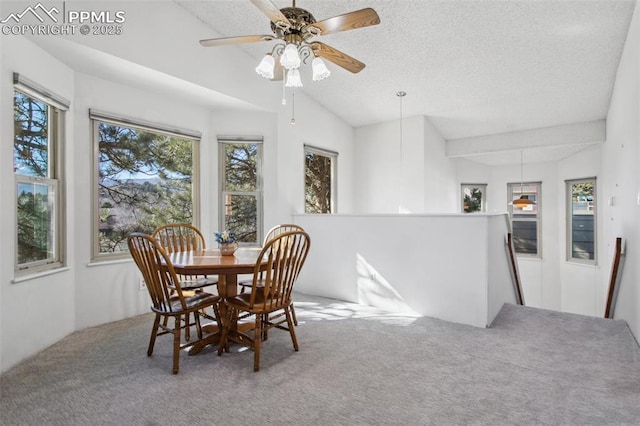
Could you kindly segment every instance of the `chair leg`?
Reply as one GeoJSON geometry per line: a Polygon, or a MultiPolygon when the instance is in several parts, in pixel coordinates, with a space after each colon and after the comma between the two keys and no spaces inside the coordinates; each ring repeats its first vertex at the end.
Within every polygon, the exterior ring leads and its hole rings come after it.
{"type": "Polygon", "coordinates": [[[265,314],[262,319],[262,325],[263,323],[262,330],[262,340],[265,341],[268,339],[268,332],[269,328],[264,325],[267,323],[268,323],[269,318],[268,314],[265,314]]]}
{"type": "Polygon", "coordinates": [[[263,335],[262,330],[262,325],[263,315],[255,315],[256,319],[255,319],[254,342],[254,372],[259,371],[260,355],[261,343],[263,335]]]}
{"type": "MultiPolygon", "coordinates": [[[[185,314],[185,340],[188,341],[190,340],[190,320],[189,318],[190,314],[185,314]]],[[[196,314],[194,312],[194,318],[196,314]]]]}
{"type": "Polygon", "coordinates": [[[174,331],[173,354],[173,371],[172,369],[173,374],[177,374],[179,369],[179,357],[180,353],[181,333],[181,320],[180,316],[174,316],[174,325],[175,323],[174,331]]]}
{"type": "Polygon", "coordinates": [[[297,326],[298,326],[298,323],[297,318],[295,313],[295,309],[293,303],[290,305],[291,309],[291,313],[294,325],[297,326]]]}
{"type": "Polygon", "coordinates": [[[152,355],[157,334],[160,322],[160,316],[161,315],[157,314],[156,315],[153,326],[148,348],[147,355],[150,356],[152,355]]]}
{"type": "Polygon", "coordinates": [[[298,344],[294,329],[293,323],[292,316],[290,312],[289,307],[285,307],[285,312],[289,330],[295,351],[299,350],[298,344]]]}
{"type": "Polygon", "coordinates": [[[202,311],[197,311],[193,313],[195,322],[198,339],[202,339],[203,336],[202,331],[201,321],[200,320],[201,312],[204,312],[204,308],[202,311]]]}

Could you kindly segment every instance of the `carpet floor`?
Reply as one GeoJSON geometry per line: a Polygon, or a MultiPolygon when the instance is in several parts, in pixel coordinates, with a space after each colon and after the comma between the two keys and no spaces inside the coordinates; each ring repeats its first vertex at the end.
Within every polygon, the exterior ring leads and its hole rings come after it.
{"type": "Polygon", "coordinates": [[[296,329],[301,351],[294,353],[288,333],[273,329],[262,349],[261,372],[253,373],[253,352],[234,346],[220,357],[211,346],[195,356],[181,354],[179,375],[171,375],[171,336],[158,337],[153,355],[145,356],[153,317],[147,314],[76,332],[0,376],[0,425],[250,425],[591,425],[640,425],[640,349],[626,323],[506,304],[490,328],[484,329],[423,317],[409,317],[341,301],[296,294],[296,311],[300,324],[296,329]]]}

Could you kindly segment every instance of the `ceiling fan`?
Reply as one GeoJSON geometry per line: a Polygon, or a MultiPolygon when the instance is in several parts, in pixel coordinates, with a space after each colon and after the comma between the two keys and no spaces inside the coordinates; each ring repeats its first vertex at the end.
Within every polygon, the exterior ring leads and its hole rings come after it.
{"type": "Polygon", "coordinates": [[[323,58],[353,73],[357,73],[364,69],[365,64],[350,56],[324,43],[313,39],[318,36],[356,29],[379,24],[381,20],[373,8],[366,8],[319,21],[307,10],[295,6],[297,1],[293,0],[293,6],[279,9],[269,0],[251,0],[271,21],[272,35],[253,35],[200,40],[200,44],[207,47],[278,40],[282,40],[274,46],[271,53],[267,54],[256,70],[263,77],[273,80],[281,80],[284,74],[283,67],[287,72],[287,87],[302,87],[298,70],[301,62],[305,62],[309,57],[314,56],[313,64],[314,80],[320,80],[328,76],[330,72],[319,58],[323,58]],[[280,61],[274,61],[274,56],[280,56],[280,61]]]}

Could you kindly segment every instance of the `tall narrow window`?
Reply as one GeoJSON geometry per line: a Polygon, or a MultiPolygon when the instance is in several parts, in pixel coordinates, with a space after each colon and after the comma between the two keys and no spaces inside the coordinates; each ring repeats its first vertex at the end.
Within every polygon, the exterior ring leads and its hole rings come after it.
{"type": "Polygon", "coordinates": [[[319,213],[324,214],[336,212],[336,194],[335,187],[337,164],[337,153],[332,152],[308,146],[305,146],[305,213],[319,213]]]}
{"type": "Polygon", "coordinates": [[[513,240],[515,253],[537,257],[541,257],[541,225],[540,205],[541,199],[540,194],[541,186],[540,182],[526,183],[508,183],[508,200],[515,200],[523,196],[536,203],[523,206],[517,206],[510,203],[508,206],[512,224],[513,240]]]}
{"type": "Polygon", "coordinates": [[[16,73],[14,77],[14,150],[13,159],[16,187],[16,237],[17,245],[15,261],[15,270],[21,272],[44,270],[61,266],[64,261],[62,254],[63,239],[62,224],[63,204],[60,190],[62,177],[60,155],[64,121],[64,112],[69,108],[69,102],[53,94],[31,81],[16,73]]]}
{"type": "Polygon", "coordinates": [[[586,178],[588,179],[570,180],[566,181],[567,207],[567,229],[568,233],[567,244],[567,256],[568,260],[574,260],[596,264],[596,258],[596,178],[586,178]]]}
{"type": "Polygon", "coordinates": [[[262,225],[262,139],[246,140],[234,138],[220,138],[219,142],[220,150],[220,180],[221,184],[220,199],[221,212],[220,217],[220,229],[234,231],[240,244],[257,244],[261,243],[262,225]]]}
{"type": "Polygon", "coordinates": [[[486,198],[487,184],[461,184],[461,198],[462,206],[461,208],[463,213],[486,212],[486,198]]]}
{"type": "Polygon", "coordinates": [[[194,206],[194,189],[197,184],[197,174],[194,165],[199,139],[199,134],[181,130],[171,129],[91,111],[92,122],[97,155],[96,210],[94,214],[94,258],[125,256],[128,252],[126,238],[132,232],[152,233],[157,226],[169,223],[197,223],[197,210],[194,206]]]}

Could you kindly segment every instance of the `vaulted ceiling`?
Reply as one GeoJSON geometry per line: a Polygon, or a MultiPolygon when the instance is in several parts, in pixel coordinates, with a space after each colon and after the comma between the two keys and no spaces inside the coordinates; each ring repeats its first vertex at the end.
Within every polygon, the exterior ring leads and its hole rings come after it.
{"type": "MultiPolygon", "coordinates": [[[[365,63],[366,67],[355,75],[329,62],[331,77],[313,83],[309,65],[302,68],[305,93],[354,127],[399,119],[400,113],[399,91],[408,92],[402,103],[404,117],[426,116],[447,142],[447,148],[487,144],[498,140],[498,149],[461,151],[456,155],[489,165],[514,164],[520,162],[520,149],[527,149],[525,162],[557,161],[603,139],[602,120],[606,118],[617,70],[636,0],[296,0],[296,6],[308,10],[318,21],[368,7],[376,9],[381,21],[378,25],[316,37],[321,41],[365,63]],[[565,133],[576,139],[577,143],[549,143],[548,139],[565,140],[565,133]],[[554,129],[558,132],[539,131],[536,139],[526,136],[529,129],[554,129]],[[586,142],[580,143],[581,131],[594,128],[586,142]],[[526,142],[511,148],[509,134],[526,142]],[[575,123],[588,123],[585,127],[571,127],[575,123]]],[[[35,42],[79,71],[107,78],[117,77],[134,86],[144,87],[156,82],[169,91],[192,94],[190,99],[232,107],[251,107],[239,94],[218,92],[200,81],[180,80],[169,69],[151,74],[154,65],[188,50],[189,58],[211,59],[229,56],[230,49],[248,59],[233,78],[253,78],[250,84],[279,85],[256,76],[251,68],[274,46],[275,40],[224,47],[201,47],[197,37],[208,38],[272,34],[268,17],[249,0],[170,0],[189,15],[205,24],[187,36],[185,27],[177,28],[170,22],[155,22],[153,6],[143,8],[149,26],[143,28],[127,21],[127,34],[136,32],[139,39],[132,48],[130,39],[33,37],[35,42]],[[136,55],[140,48],[158,53],[159,59],[137,73],[136,55]]],[[[289,0],[271,0],[276,8],[293,6],[289,0]]]]}
{"type": "MultiPolygon", "coordinates": [[[[318,37],[324,42],[365,63],[367,67],[356,75],[330,63],[331,77],[319,82],[311,81],[310,70],[303,71],[304,92],[355,127],[398,119],[400,106],[396,93],[401,90],[408,93],[403,102],[404,117],[426,115],[446,140],[465,138],[597,120],[606,117],[618,65],[636,0],[578,0],[574,1],[538,0],[489,0],[479,1],[457,0],[426,1],[408,0],[298,0],[296,6],[310,11],[317,21],[367,7],[375,8],[381,20],[379,25],[318,37]]],[[[268,18],[249,0],[173,0],[212,29],[207,38],[262,34],[272,34],[268,18]]],[[[256,65],[275,41],[237,45],[255,59],[256,65]]],[[[277,8],[293,6],[288,0],[272,0],[277,8]]],[[[279,84],[265,80],[264,84],[279,84]]]]}

